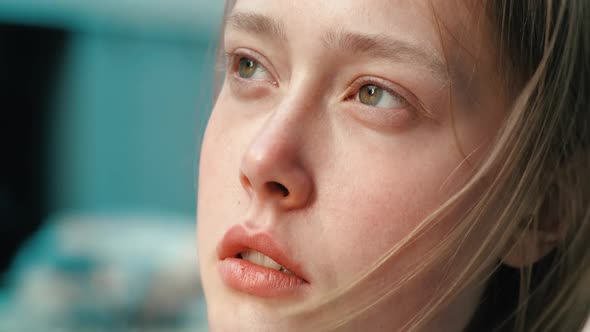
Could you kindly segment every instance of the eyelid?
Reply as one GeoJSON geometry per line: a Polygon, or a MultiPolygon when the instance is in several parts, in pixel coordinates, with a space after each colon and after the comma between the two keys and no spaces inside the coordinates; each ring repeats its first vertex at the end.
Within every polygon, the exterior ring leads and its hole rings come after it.
{"type": "Polygon", "coordinates": [[[398,97],[406,103],[407,103],[408,107],[430,118],[428,111],[423,106],[416,96],[404,88],[388,80],[372,76],[364,76],[354,80],[347,89],[345,93],[345,99],[349,99],[357,93],[362,86],[371,84],[379,87],[391,94],[398,97]]]}
{"type": "Polygon", "coordinates": [[[225,51],[226,57],[226,63],[227,69],[229,69],[234,77],[234,78],[242,80],[255,81],[265,81],[263,80],[255,80],[247,79],[235,76],[237,69],[238,61],[240,57],[244,57],[249,58],[255,61],[267,72],[272,76],[272,79],[268,81],[273,85],[278,86],[279,78],[277,74],[273,69],[268,60],[263,56],[259,53],[248,49],[243,48],[239,48],[232,51],[225,51]]]}

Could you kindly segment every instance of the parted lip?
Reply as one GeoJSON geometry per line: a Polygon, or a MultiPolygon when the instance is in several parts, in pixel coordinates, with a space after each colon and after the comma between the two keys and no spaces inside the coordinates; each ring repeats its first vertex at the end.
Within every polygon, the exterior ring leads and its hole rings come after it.
{"type": "Polygon", "coordinates": [[[228,230],[217,247],[217,253],[220,261],[229,258],[235,258],[242,252],[246,250],[255,250],[267,256],[291,272],[297,277],[308,283],[302,272],[300,265],[288,257],[285,253],[284,249],[277,244],[269,234],[265,233],[257,233],[249,234],[247,230],[241,225],[235,225],[228,230]]]}

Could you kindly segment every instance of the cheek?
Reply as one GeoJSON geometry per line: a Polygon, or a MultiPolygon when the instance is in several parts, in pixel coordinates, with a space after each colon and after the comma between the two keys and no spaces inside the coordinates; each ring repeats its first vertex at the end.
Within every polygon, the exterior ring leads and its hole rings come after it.
{"type": "MultiPolygon", "coordinates": [[[[421,146],[402,142],[391,149],[371,149],[367,152],[367,143],[356,147],[354,143],[343,144],[346,153],[337,154],[346,157],[335,164],[347,165],[325,175],[321,182],[338,184],[338,186],[320,185],[320,190],[318,203],[323,227],[333,241],[325,252],[329,253],[329,259],[338,269],[337,278],[339,283],[343,283],[352,276],[363,270],[403,239],[450,196],[456,185],[463,182],[471,172],[468,166],[459,166],[462,160],[455,147],[452,134],[435,137],[436,144],[428,145],[429,140],[409,137],[407,142],[422,142],[421,146]],[[343,257],[346,257],[346,264],[341,264],[343,257]]],[[[405,260],[413,261],[422,256],[444,236],[453,225],[454,217],[450,216],[446,220],[404,254],[405,260]]]]}
{"type": "Polygon", "coordinates": [[[215,250],[217,243],[229,226],[233,225],[242,221],[248,208],[248,195],[241,185],[239,180],[240,168],[244,152],[260,126],[265,120],[264,116],[258,118],[244,115],[246,111],[243,105],[237,103],[228,97],[228,88],[224,86],[209,119],[200,152],[197,215],[197,231],[200,255],[215,256],[215,250]]]}
{"type": "Polygon", "coordinates": [[[199,163],[197,215],[197,230],[199,253],[202,258],[212,259],[216,256],[214,251],[217,239],[221,238],[224,224],[231,224],[235,217],[227,213],[236,210],[228,208],[233,204],[238,205],[240,201],[240,194],[239,187],[232,183],[237,183],[239,159],[234,150],[238,148],[237,143],[231,136],[235,134],[231,127],[230,123],[223,118],[223,112],[219,111],[226,106],[220,101],[211,114],[203,140],[199,163]]]}

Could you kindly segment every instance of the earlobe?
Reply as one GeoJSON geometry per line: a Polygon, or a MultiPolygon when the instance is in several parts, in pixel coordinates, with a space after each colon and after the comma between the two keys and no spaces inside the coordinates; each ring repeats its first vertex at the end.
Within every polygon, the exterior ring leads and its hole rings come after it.
{"type": "Polygon", "coordinates": [[[502,261],[506,265],[517,268],[530,266],[540,260],[556,248],[566,235],[566,224],[563,219],[563,214],[559,213],[562,199],[559,194],[560,191],[556,182],[555,184],[548,187],[541,204],[538,208],[533,208],[529,215],[522,219],[521,223],[515,231],[510,242],[507,246],[502,261]]]}
{"type": "Polygon", "coordinates": [[[531,224],[524,229],[520,229],[514,237],[514,241],[508,244],[507,251],[502,260],[503,263],[514,268],[518,268],[532,265],[548,254],[557,247],[562,237],[559,227],[552,227],[548,229],[540,229],[531,224]]]}

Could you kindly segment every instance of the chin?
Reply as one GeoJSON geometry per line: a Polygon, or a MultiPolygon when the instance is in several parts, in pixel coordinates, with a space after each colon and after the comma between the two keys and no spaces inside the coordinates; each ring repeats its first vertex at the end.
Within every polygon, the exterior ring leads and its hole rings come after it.
{"type": "Polygon", "coordinates": [[[277,315],[269,312],[265,315],[263,311],[255,309],[254,305],[244,302],[240,303],[238,306],[234,305],[229,305],[225,303],[212,303],[208,300],[208,310],[209,332],[238,332],[242,331],[249,332],[278,332],[276,331],[286,332],[307,331],[302,326],[293,321],[286,319],[280,319],[277,315]]]}

